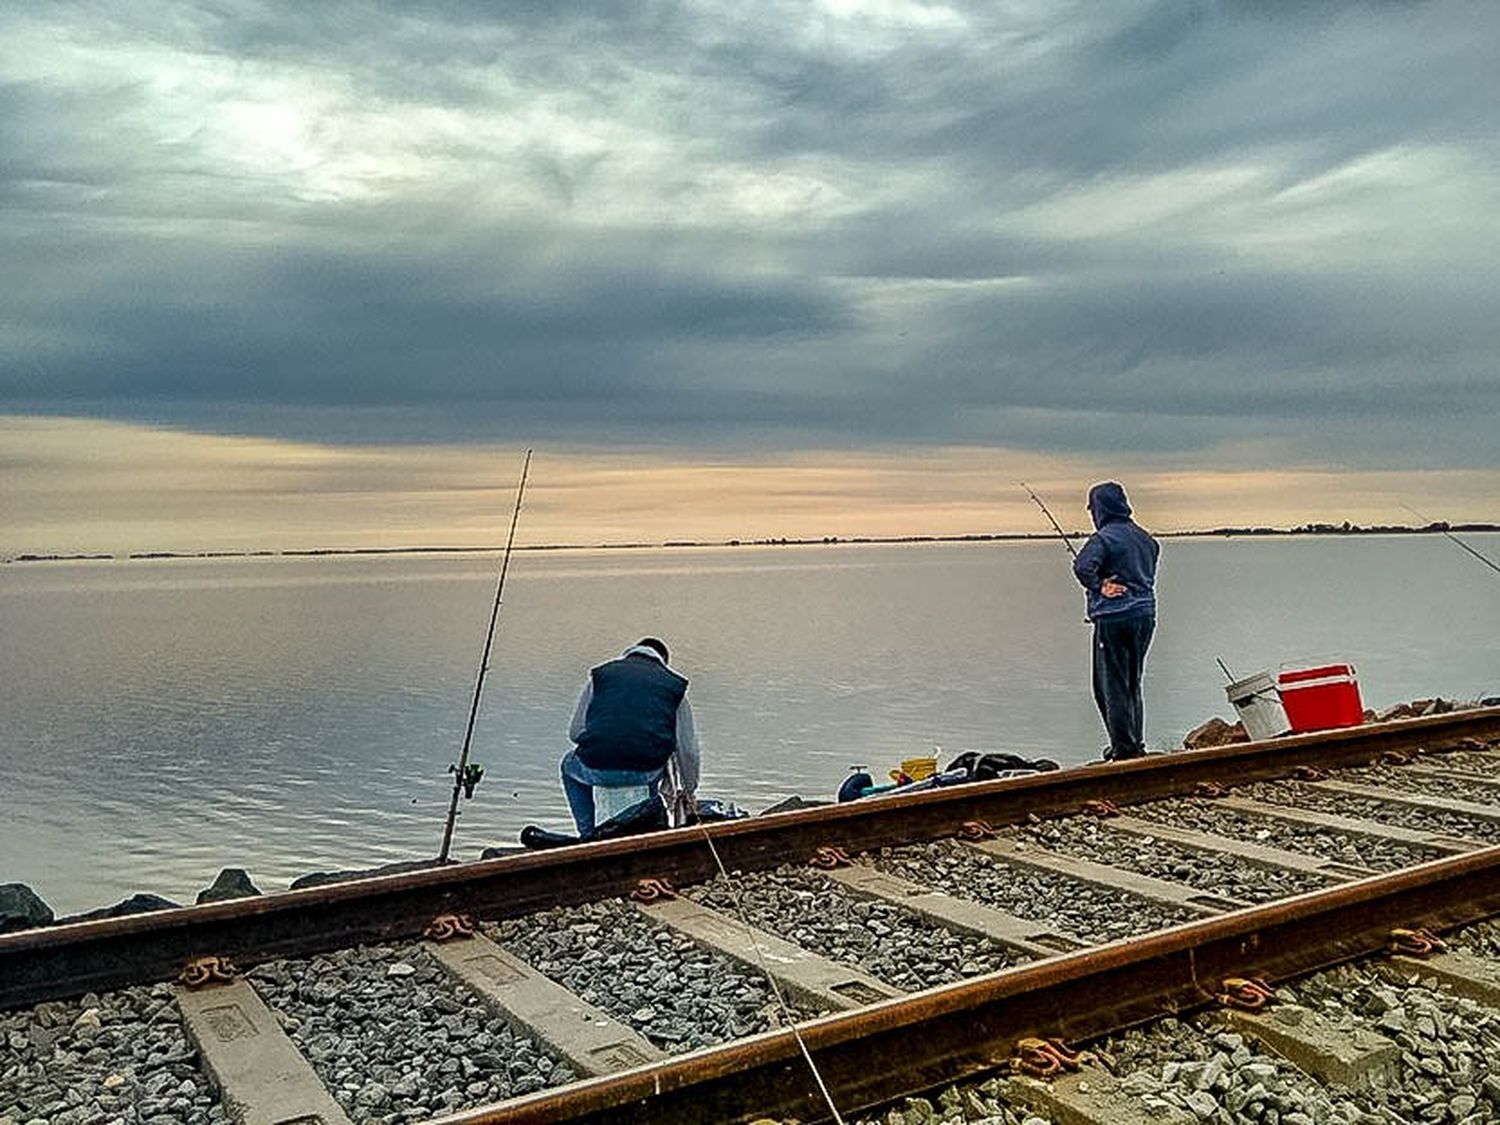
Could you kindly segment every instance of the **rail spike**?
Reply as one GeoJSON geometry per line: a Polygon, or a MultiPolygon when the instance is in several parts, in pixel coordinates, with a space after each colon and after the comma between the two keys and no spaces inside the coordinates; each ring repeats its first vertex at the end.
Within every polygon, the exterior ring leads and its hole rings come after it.
{"type": "Polygon", "coordinates": [[[1223,980],[1220,992],[1214,997],[1221,1005],[1246,1011],[1259,1011],[1275,1000],[1274,989],[1261,978],[1247,978],[1231,977],[1223,980]]]}
{"type": "Polygon", "coordinates": [[[1390,931],[1390,948],[1392,953],[1411,957],[1424,959],[1447,949],[1446,943],[1428,930],[1424,928],[1397,928],[1390,931]]]}
{"type": "Polygon", "coordinates": [[[650,903],[667,899],[675,899],[679,897],[675,889],[667,878],[655,877],[648,877],[640,880],[634,890],[630,892],[629,897],[634,901],[642,903],[650,903]]]}
{"type": "Polygon", "coordinates": [[[424,930],[422,935],[425,939],[440,943],[460,939],[466,939],[474,936],[476,929],[472,920],[466,914],[446,913],[434,917],[424,930]]]}
{"type": "Polygon", "coordinates": [[[181,970],[178,977],[179,982],[189,989],[198,989],[213,984],[231,983],[238,975],[238,969],[227,957],[211,955],[190,959],[181,970]]]}
{"type": "Polygon", "coordinates": [[[1069,1048],[1062,1039],[1053,1037],[1046,1038],[1026,1037],[1017,1041],[1010,1063],[1012,1072],[1038,1078],[1052,1078],[1064,1072],[1077,1072],[1084,1062],[1090,1061],[1093,1056],[1087,1052],[1076,1052],[1069,1048]]]}
{"type": "Polygon", "coordinates": [[[821,869],[830,870],[837,868],[852,866],[852,861],[848,854],[842,848],[834,846],[823,846],[818,848],[808,862],[810,866],[821,869]]]}

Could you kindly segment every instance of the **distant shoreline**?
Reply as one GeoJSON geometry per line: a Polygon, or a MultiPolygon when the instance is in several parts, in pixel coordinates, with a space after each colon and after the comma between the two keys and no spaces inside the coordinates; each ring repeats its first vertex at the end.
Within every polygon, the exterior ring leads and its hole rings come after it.
{"type": "MultiPolygon", "coordinates": [[[[671,540],[660,542],[540,544],[515,547],[515,551],[628,550],[778,546],[822,546],[880,544],[1049,541],[1057,539],[1057,534],[1031,533],[977,533],[953,535],[845,536],[711,540],[671,540]]],[[[231,559],[265,557],[300,557],[494,553],[502,549],[496,546],[418,546],[410,547],[318,548],[273,550],[151,551],[120,553],[24,553],[4,559],[4,563],[26,563],[76,561],[137,561],[187,559],[231,559]]],[[[1308,524],[1291,528],[1233,527],[1153,533],[1159,538],[1242,538],[1385,535],[1433,535],[1500,532],[1500,524],[1484,523],[1449,524],[1441,522],[1419,527],[1396,525],[1363,526],[1348,524],[1308,524]]],[[[1087,530],[1069,531],[1070,536],[1081,541],[1088,536],[1087,530]]]]}

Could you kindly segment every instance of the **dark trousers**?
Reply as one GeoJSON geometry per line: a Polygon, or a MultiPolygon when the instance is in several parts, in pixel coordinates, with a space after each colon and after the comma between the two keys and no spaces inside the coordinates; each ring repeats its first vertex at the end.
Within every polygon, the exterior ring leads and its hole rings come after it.
{"type": "Polygon", "coordinates": [[[1151,613],[1133,613],[1117,617],[1103,617],[1094,622],[1092,681],[1094,697],[1109,736],[1110,747],[1105,757],[1112,760],[1137,757],[1145,753],[1143,730],[1142,678],[1146,655],[1154,632],[1155,616],[1151,613]]]}

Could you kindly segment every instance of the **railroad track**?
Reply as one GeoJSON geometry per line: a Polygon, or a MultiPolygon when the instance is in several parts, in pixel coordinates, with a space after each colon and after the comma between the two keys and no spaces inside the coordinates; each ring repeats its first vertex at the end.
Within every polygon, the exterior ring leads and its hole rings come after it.
{"type": "MultiPolygon", "coordinates": [[[[1357,1055],[1388,1089],[1444,1063],[1410,1050],[1345,1050],[1377,1004],[1390,1024],[1408,986],[1369,984],[1396,931],[1456,933],[1459,950],[1423,967],[1480,1006],[1500,1002],[1500,944],[1485,920],[1500,912],[1500,708],[966,786],[204,906],[0,936],[0,1125],[121,1121],[306,1125],[358,1122],[684,1121],[847,1120],[910,1095],[1016,1067],[1073,1077],[955,1093],[969,1119],[1104,1120],[1298,1120],[1275,1109],[1277,1067],[1256,1043],[1295,1057],[1297,1036],[1262,1012],[1199,1031],[1161,1016],[1198,1010],[1220,997],[1254,1009],[1283,980],[1316,1003],[1296,1006],[1338,1065],[1303,1060],[1298,1079],[1357,1085],[1357,1055]],[[1266,1077],[1246,1116],[1204,1117],[1205,1099],[1255,1093],[1197,1065],[1266,1077]],[[1067,1046],[1148,1024],[1147,1039],[1113,1039],[1102,1064],[1082,1061],[1067,1046]],[[1187,1038],[1185,1062],[1144,1067],[1162,1027],[1187,1038]],[[1331,1021],[1340,987],[1377,996],[1331,1021]]],[[[1500,1119],[1500,1048],[1490,1102],[1484,1055],[1432,1120],[1500,1119]]],[[[1421,1028],[1464,1020],[1433,1001],[1412,1018],[1421,1028]]]]}

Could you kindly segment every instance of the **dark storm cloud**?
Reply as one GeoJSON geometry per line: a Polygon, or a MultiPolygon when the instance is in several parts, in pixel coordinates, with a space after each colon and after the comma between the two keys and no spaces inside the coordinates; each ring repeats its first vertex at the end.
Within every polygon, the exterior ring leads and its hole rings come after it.
{"type": "Polygon", "coordinates": [[[1500,412],[1492,295],[1500,281],[1494,74],[1500,10],[1457,4],[923,4],[915,0],[797,5],[433,3],[18,5],[0,16],[0,249],[8,281],[0,297],[0,410],[142,418],[212,430],[393,441],[465,440],[523,433],[586,443],[655,443],[707,448],[957,441],[1087,450],[1191,451],[1272,429],[1300,456],[1376,464],[1497,463],[1474,419],[1500,412]]]}

